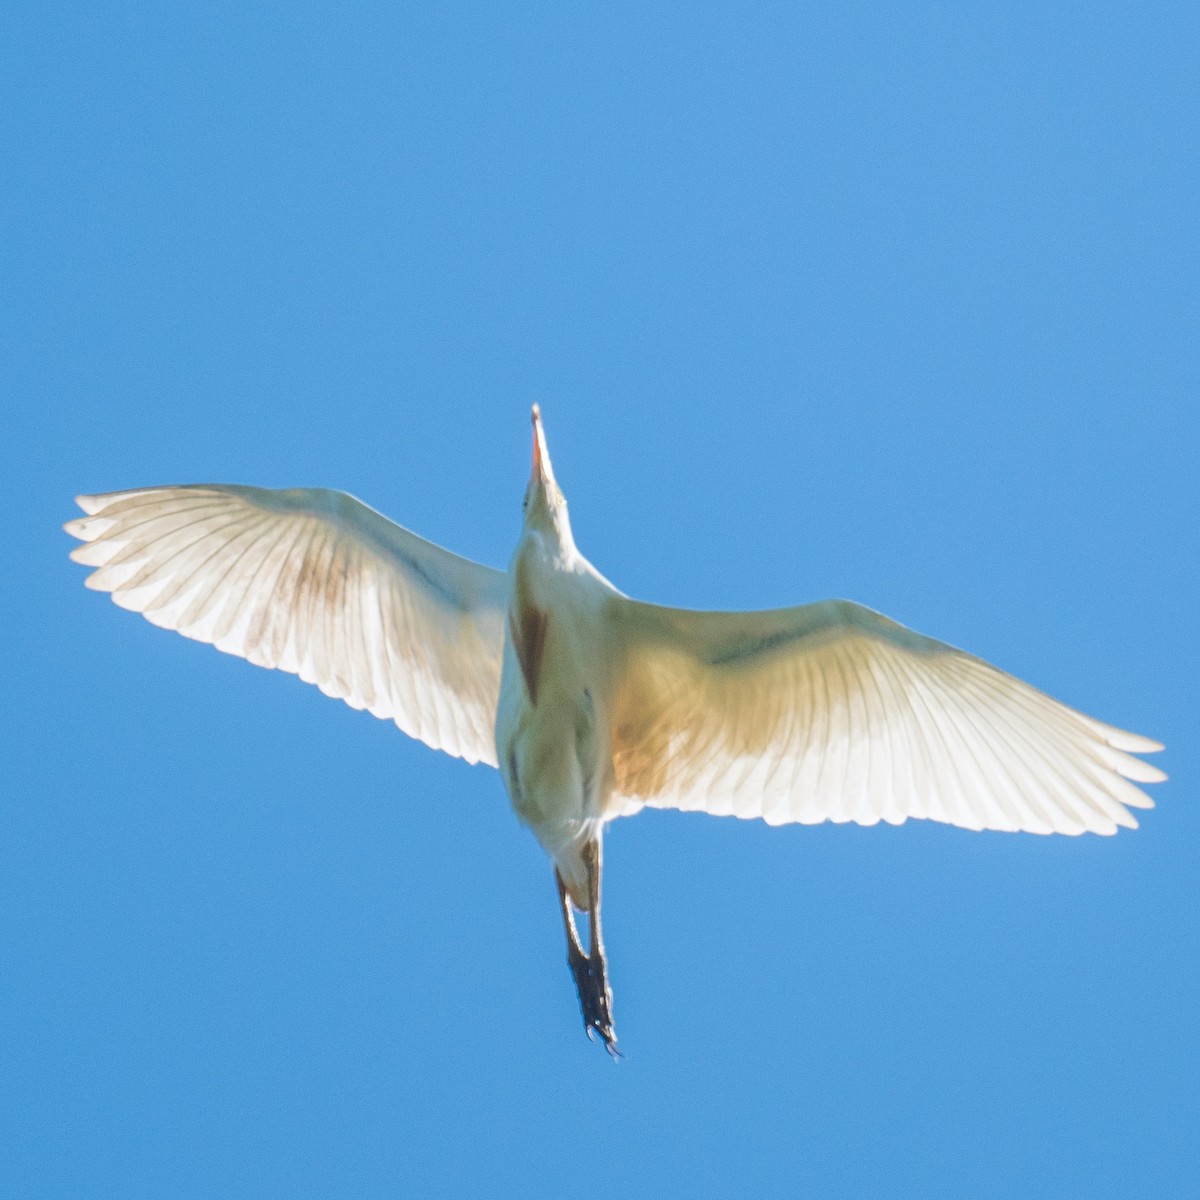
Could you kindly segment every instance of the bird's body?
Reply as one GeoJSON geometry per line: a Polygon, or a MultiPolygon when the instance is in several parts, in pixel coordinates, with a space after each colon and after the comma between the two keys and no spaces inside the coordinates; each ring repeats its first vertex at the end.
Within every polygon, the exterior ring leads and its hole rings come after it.
{"type": "Polygon", "coordinates": [[[535,408],[533,469],[524,504],[524,528],[507,572],[492,570],[435,547],[341,492],[299,489],[276,491],[229,485],[190,485],[79,497],[86,515],[66,527],[84,542],[72,557],[98,568],[87,582],[155,622],[265,666],[288,670],[450,754],[499,767],[517,817],[532,830],[554,864],[572,969],[587,1029],[616,1051],[599,911],[603,831],[609,820],[652,806],[761,818],[770,823],[841,821],[898,823],[917,816],[976,829],[1111,833],[1137,824],[1128,809],[1153,806],[1139,786],[1166,777],[1136,756],[1162,748],[1156,741],[1095,721],[982,661],[845,600],[764,612],[700,612],[647,605],[622,595],[577,551],[535,408]],[[586,954],[575,923],[576,909],[591,919],[586,954]]]}
{"type": "Polygon", "coordinates": [[[509,572],[511,587],[496,728],[496,757],[516,815],[531,829],[554,862],[580,908],[586,907],[586,871],[582,859],[582,848],[599,835],[612,785],[608,719],[608,671],[611,637],[607,616],[613,589],[572,546],[563,546],[539,530],[523,535],[509,572]]]}

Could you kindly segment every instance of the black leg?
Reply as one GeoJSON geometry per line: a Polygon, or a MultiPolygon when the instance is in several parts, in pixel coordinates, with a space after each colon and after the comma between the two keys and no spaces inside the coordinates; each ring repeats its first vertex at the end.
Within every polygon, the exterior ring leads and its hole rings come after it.
{"type": "Polygon", "coordinates": [[[612,995],[608,981],[600,918],[600,885],[601,859],[599,843],[594,841],[585,849],[584,860],[588,870],[588,897],[590,925],[590,952],[585,956],[576,926],[574,905],[560,875],[555,872],[567,942],[567,956],[579,999],[586,1032],[590,1039],[598,1034],[610,1055],[620,1057],[611,1013],[612,995]]]}
{"type": "Polygon", "coordinates": [[[586,1023],[588,1004],[586,997],[590,989],[588,959],[583,950],[575,920],[575,911],[567,889],[556,868],[555,877],[559,895],[561,913],[567,940],[567,960],[574,979],[586,1023]]]}
{"type": "Polygon", "coordinates": [[[608,979],[607,960],[603,943],[601,916],[601,891],[602,857],[601,843],[598,839],[589,843],[584,852],[584,860],[588,870],[590,930],[590,949],[589,960],[593,989],[594,1010],[588,1031],[590,1038],[593,1028],[599,1035],[611,1057],[620,1057],[612,1016],[612,994],[608,979]]]}

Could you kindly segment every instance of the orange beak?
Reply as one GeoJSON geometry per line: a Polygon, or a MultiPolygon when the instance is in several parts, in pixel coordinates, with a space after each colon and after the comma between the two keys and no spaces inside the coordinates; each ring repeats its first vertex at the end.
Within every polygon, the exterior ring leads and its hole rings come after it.
{"type": "Polygon", "coordinates": [[[538,478],[544,483],[551,477],[551,471],[548,452],[545,441],[545,437],[541,421],[539,405],[534,404],[532,410],[533,437],[531,479],[538,478]]]}

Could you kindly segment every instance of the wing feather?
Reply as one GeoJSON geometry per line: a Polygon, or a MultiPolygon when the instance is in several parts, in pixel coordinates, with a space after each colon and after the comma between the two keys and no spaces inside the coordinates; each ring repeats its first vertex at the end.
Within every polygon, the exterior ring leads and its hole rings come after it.
{"type": "Polygon", "coordinates": [[[1137,823],[1130,809],[1154,804],[1136,784],[1164,780],[1161,770],[1134,756],[1161,749],[1160,743],[1087,717],[972,655],[925,637],[861,606],[840,600],[763,613],[705,613],[663,608],[615,597],[612,618],[622,650],[612,698],[612,739],[616,792],[613,813],[632,812],[645,805],[764,817],[769,823],[851,821],[866,825],[923,817],[974,829],[1109,834],[1137,823]]]}
{"type": "Polygon", "coordinates": [[[148,620],[260,665],[288,671],[353,706],[394,721],[405,732],[465,760],[496,765],[493,732],[502,660],[506,583],[503,573],[460,558],[399,527],[350,496],[322,489],[271,490],[228,485],[188,485],[82,496],[76,500],[85,514],[65,526],[80,542],[70,557],[95,569],[85,582],[89,588],[109,592],[118,605],[142,613],[148,620]]]}

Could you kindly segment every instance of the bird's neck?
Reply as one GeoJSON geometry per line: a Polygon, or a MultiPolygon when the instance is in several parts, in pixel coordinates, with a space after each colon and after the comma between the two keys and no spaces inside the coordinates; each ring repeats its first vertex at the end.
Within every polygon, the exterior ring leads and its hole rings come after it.
{"type": "Polygon", "coordinates": [[[549,514],[534,514],[526,524],[517,548],[517,557],[521,559],[535,559],[542,563],[562,569],[573,563],[579,556],[569,525],[564,521],[557,520],[549,514]]]}

